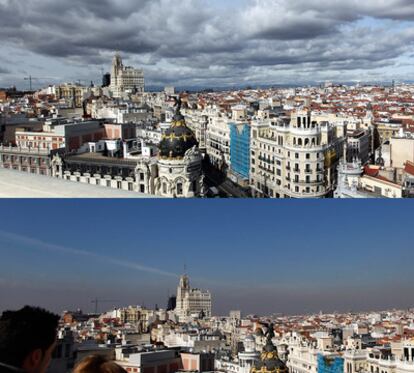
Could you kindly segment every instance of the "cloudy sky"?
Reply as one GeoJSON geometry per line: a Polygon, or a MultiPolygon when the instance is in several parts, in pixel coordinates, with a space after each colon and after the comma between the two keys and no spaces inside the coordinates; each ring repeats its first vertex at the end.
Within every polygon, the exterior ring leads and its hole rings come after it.
{"type": "Polygon", "coordinates": [[[144,68],[148,86],[171,84],[178,86],[219,86],[255,84],[302,83],[329,80],[339,81],[400,80],[411,80],[413,76],[414,8],[411,0],[156,0],[0,0],[0,86],[14,84],[25,87],[23,77],[29,75],[40,78],[36,83],[82,80],[98,80],[102,68],[108,71],[114,51],[119,50],[128,64],[144,68]]]}
{"type": "Polygon", "coordinates": [[[138,304],[166,306],[168,294],[174,294],[185,263],[193,286],[211,290],[215,314],[223,315],[232,309],[241,309],[245,313],[269,314],[276,312],[299,314],[322,311],[378,310],[414,307],[412,265],[414,258],[411,235],[413,203],[405,200],[400,202],[378,201],[348,201],[344,203],[320,203],[316,201],[280,203],[276,201],[251,202],[234,200],[206,203],[202,201],[61,201],[23,201],[5,200],[0,202],[0,211],[8,211],[0,225],[0,311],[29,304],[38,305],[58,311],[80,307],[87,311],[93,311],[91,300],[96,297],[113,301],[102,305],[101,310],[115,306],[138,304]]]}

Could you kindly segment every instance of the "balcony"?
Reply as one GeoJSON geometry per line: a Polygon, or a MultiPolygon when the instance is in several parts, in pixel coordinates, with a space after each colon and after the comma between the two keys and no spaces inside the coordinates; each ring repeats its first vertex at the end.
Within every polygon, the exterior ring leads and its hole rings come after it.
{"type": "Polygon", "coordinates": [[[319,186],[324,184],[324,180],[319,180],[321,181],[316,180],[312,180],[308,181],[299,179],[297,180],[292,180],[292,182],[298,185],[306,187],[313,186],[319,186]]]}
{"type": "Polygon", "coordinates": [[[296,127],[292,127],[291,125],[290,129],[290,133],[294,135],[303,136],[315,136],[320,134],[321,133],[321,129],[318,127],[310,128],[296,127]]]}
{"type": "Polygon", "coordinates": [[[328,193],[329,192],[323,189],[322,191],[318,192],[313,192],[315,191],[308,193],[294,192],[289,190],[285,192],[289,195],[293,198],[303,198],[301,199],[310,198],[324,198],[328,193]]]}

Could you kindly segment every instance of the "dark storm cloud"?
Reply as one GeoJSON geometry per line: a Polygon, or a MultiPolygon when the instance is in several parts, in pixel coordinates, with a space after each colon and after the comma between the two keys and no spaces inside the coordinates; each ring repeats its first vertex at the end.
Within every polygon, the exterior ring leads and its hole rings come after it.
{"type": "Polygon", "coordinates": [[[402,20],[414,22],[414,8],[410,0],[367,0],[363,2],[355,0],[252,0],[244,7],[219,10],[206,0],[185,0],[178,2],[171,0],[25,0],[0,0],[0,28],[3,44],[29,50],[40,55],[55,58],[64,58],[67,63],[96,65],[107,64],[111,54],[116,50],[132,58],[142,56],[147,62],[149,76],[158,80],[157,74],[168,65],[179,66],[185,74],[184,79],[195,78],[212,79],[253,75],[255,69],[284,67],[293,71],[315,69],[342,70],[365,69],[370,70],[385,66],[392,66],[397,58],[409,52],[412,47],[413,30],[387,29],[380,23],[402,20]],[[367,18],[380,20],[364,28],[357,22],[367,18]]]}

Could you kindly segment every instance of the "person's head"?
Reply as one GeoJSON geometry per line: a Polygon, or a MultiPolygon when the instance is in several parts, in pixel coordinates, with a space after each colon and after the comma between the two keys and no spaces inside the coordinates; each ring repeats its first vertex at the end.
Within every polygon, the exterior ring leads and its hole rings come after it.
{"type": "Polygon", "coordinates": [[[23,370],[29,373],[44,373],[49,365],[52,357],[52,353],[55,348],[59,316],[40,308],[26,306],[22,309],[18,311],[4,311],[0,319],[0,362],[23,370]]]}
{"type": "Polygon", "coordinates": [[[110,360],[104,356],[98,355],[92,355],[83,359],[74,369],[73,373],[127,373],[126,370],[114,362],[110,360]]]}

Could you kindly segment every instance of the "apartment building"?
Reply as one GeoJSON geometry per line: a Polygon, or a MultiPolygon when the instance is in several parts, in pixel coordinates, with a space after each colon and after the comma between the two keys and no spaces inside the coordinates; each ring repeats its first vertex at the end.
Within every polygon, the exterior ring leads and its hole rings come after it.
{"type": "Polygon", "coordinates": [[[292,113],[291,118],[283,117],[252,121],[251,154],[250,184],[254,196],[258,197],[279,198],[323,198],[331,195],[336,181],[336,168],[343,152],[343,144],[346,139],[345,134],[345,124],[341,123],[333,124],[326,122],[318,123],[312,119],[312,115],[310,111],[299,110],[292,113]]]}

